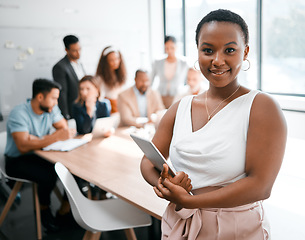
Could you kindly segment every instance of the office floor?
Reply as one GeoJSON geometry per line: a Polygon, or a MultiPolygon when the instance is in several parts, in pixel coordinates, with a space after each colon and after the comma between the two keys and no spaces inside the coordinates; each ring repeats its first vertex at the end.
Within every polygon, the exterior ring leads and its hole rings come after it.
{"type": "MultiPolygon", "coordinates": [[[[21,196],[20,201],[15,201],[4,222],[0,229],[0,240],[13,240],[36,239],[36,227],[33,207],[32,190],[31,185],[26,184],[21,191],[21,196]]],[[[43,227],[43,240],[80,240],[84,237],[85,230],[79,227],[75,227],[68,229],[63,229],[57,233],[47,233],[43,227]]],[[[118,231],[102,232],[100,239],[103,240],[125,240],[126,238],[123,229],[118,231]]],[[[151,239],[150,229],[146,227],[134,229],[139,240],[146,240],[151,239]]],[[[0,208],[2,212],[2,210],[6,201],[5,193],[7,189],[2,183],[0,191],[0,208]]],[[[59,201],[53,193],[52,196],[52,209],[54,213],[59,207],[59,201]]]]}

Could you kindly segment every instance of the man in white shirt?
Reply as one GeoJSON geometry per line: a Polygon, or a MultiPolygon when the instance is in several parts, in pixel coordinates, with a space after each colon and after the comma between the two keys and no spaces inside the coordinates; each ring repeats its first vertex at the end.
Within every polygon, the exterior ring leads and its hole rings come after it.
{"type": "Polygon", "coordinates": [[[74,102],[78,95],[78,83],[81,78],[86,74],[83,67],[79,60],[80,58],[81,48],[78,37],[71,35],[67,35],[69,36],[64,37],[63,41],[65,46],[66,56],[57,63],[53,68],[52,72],[54,80],[61,84],[62,88],[58,102],[58,105],[63,115],[66,119],[70,119],[72,111],[72,106],[74,102]]]}
{"type": "Polygon", "coordinates": [[[131,126],[142,127],[147,122],[155,122],[156,120],[154,116],[160,111],[164,110],[164,106],[160,94],[150,88],[150,81],[147,72],[143,70],[137,70],[135,76],[135,85],[127,89],[120,94],[118,98],[118,110],[120,114],[121,122],[120,126],[131,126]]]}

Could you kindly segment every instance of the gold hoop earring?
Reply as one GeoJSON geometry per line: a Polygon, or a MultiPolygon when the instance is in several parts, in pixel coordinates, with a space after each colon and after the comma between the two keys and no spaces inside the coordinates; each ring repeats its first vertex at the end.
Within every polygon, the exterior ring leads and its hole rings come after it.
{"type": "Polygon", "coordinates": [[[248,68],[244,69],[246,70],[243,69],[243,71],[248,71],[249,70],[251,65],[249,60],[247,59],[244,60],[248,62],[248,68]]]}
{"type": "Polygon", "coordinates": [[[196,62],[197,64],[197,61],[199,66],[199,62],[200,61],[196,60],[193,67],[196,71],[200,72],[200,70],[196,68],[196,62]]]}

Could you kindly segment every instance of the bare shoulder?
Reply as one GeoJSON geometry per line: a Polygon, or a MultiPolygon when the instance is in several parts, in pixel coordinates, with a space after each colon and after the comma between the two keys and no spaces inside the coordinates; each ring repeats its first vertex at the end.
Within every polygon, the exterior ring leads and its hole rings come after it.
{"type": "Polygon", "coordinates": [[[180,100],[178,101],[172,105],[170,107],[167,111],[166,114],[167,117],[173,120],[173,118],[177,117],[176,116],[176,114],[180,101],[182,100],[180,100]]]}
{"type": "Polygon", "coordinates": [[[261,131],[262,130],[269,132],[273,130],[276,130],[280,132],[286,132],[286,122],[282,111],[277,101],[274,100],[270,95],[263,93],[258,93],[255,98],[253,102],[250,114],[249,127],[249,128],[254,127],[259,127],[261,131]]]}
{"type": "Polygon", "coordinates": [[[277,101],[276,101],[269,95],[265,93],[258,93],[255,98],[252,105],[251,111],[251,115],[254,116],[263,116],[268,117],[268,116],[272,117],[274,115],[272,114],[282,115],[282,111],[277,101]]]}
{"type": "Polygon", "coordinates": [[[169,146],[172,138],[174,125],[175,123],[176,114],[180,101],[174,103],[166,112],[162,118],[157,129],[155,134],[152,140],[153,142],[160,151],[165,157],[168,157],[169,152],[169,146]]]}
{"type": "Polygon", "coordinates": [[[179,101],[175,103],[166,111],[166,112],[162,118],[158,127],[156,134],[166,131],[166,132],[171,131],[172,131],[173,125],[174,127],[175,119],[177,111],[180,101],[179,101]]]}

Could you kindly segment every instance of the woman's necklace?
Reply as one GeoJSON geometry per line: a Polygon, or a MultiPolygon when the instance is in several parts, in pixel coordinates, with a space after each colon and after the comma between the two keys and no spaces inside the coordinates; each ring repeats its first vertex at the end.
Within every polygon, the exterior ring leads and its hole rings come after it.
{"type": "Polygon", "coordinates": [[[207,95],[208,91],[206,91],[205,104],[206,110],[208,117],[208,121],[210,120],[215,111],[219,108],[222,103],[229,99],[238,91],[241,86],[240,84],[237,89],[228,97],[220,102],[217,107],[213,110],[211,114],[210,115],[208,110],[207,103],[207,95]]]}

